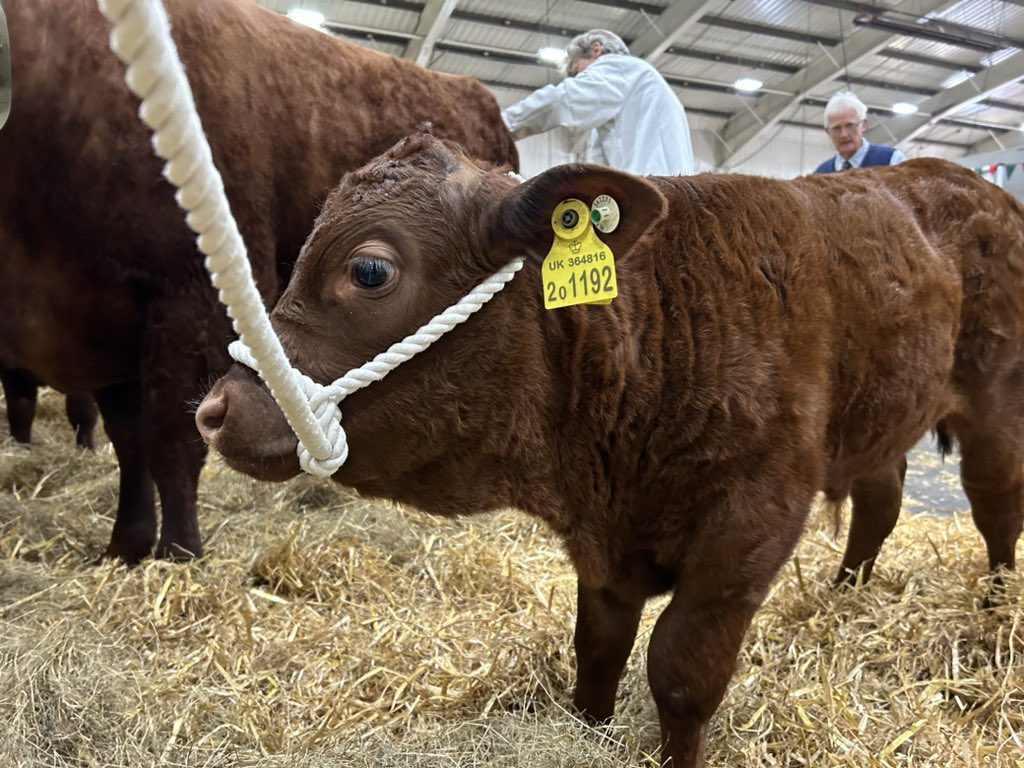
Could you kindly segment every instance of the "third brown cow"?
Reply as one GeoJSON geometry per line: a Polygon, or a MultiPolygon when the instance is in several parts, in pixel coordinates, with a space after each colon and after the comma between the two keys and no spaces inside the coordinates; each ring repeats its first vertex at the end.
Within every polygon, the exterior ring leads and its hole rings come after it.
{"type": "MultiPolygon", "coordinates": [[[[200,555],[202,543],[196,512],[196,489],[206,448],[196,433],[191,411],[207,383],[228,368],[225,345],[233,335],[205,271],[203,261],[150,145],[150,133],[137,116],[138,102],[124,83],[125,70],[108,47],[110,25],[92,0],[22,0],[6,5],[13,65],[12,113],[0,133],[0,366],[32,385],[18,392],[13,430],[30,421],[36,383],[94,395],[120,465],[118,510],[107,554],[134,564],[153,550],[170,558],[200,555]],[[153,485],[158,490],[162,514],[159,542],[153,485]]],[[[431,71],[299,25],[248,0],[166,0],[173,35],[260,290],[270,304],[278,296],[322,202],[344,171],[356,168],[424,122],[483,161],[516,167],[517,154],[493,96],[478,82],[431,71]]]]}
{"type": "MultiPolygon", "coordinates": [[[[320,383],[330,383],[419,327],[509,261],[524,255],[528,264],[480,312],[382,379],[341,402],[350,454],[334,481],[447,516],[514,505],[546,521],[563,540],[578,574],[576,706],[596,721],[611,717],[618,683],[648,597],[672,592],[649,640],[648,676],[661,721],[663,757],[674,768],[703,766],[708,724],[723,696],[749,623],[798,540],[816,492],[853,497],[853,531],[843,565],[850,570],[874,558],[898,516],[905,454],[931,427],[960,444],[963,484],[993,567],[1012,568],[1021,527],[1024,465],[1024,209],[1011,197],[966,169],[939,160],[916,160],[894,167],[783,181],[734,175],[644,179],[597,166],[561,165],[519,186],[428,135],[416,135],[344,180],[328,200],[271,320],[295,366],[320,383]],[[606,257],[614,257],[618,294],[609,304],[544,308],[561,293],[549,275],[555,211],[579,201],[586,213],[604,195],[619,203],[618,228],[598,234],[603,250],[578,251],[588,289],[600,288],[606,257]],[[590,262],[602,265],[591,283],[590,262]]],[[[251,371],[238,365],[214,386],[196,413],[200,432],[233,466],[256,477],[281,480],[299,472],[295,439],[276,404],[251,371]]]]}

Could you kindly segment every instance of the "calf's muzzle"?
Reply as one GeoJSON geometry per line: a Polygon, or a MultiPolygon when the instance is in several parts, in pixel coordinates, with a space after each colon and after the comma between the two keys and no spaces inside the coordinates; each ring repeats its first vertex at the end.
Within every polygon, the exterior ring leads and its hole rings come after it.
{"type": "Polygon", "coordinates": [[[301,469],[297,455],[297,439],[277,404],[267,389],[249,368],[236,364],[215,384],[204,398],[196,412],[196,425],[204,441],[221,455],[232,468],[261,480],[280,481],[289,479],[300,473],[301,469]]]}

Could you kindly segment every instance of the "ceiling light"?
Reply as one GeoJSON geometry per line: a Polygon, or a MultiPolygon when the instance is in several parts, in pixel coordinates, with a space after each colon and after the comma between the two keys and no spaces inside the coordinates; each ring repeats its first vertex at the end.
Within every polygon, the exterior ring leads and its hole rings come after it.
{"type": "Polygon", "coordinates": [[[891,111],[897,114],[904,115],[908,115],[916,113],[918,111],[918,107],[914,104],[906,102],[896,102],[891,106],[891,111]]]}
{"type": "Polygon", "coordinates": [[[763,85],[763,81],[750,77],[741,77],[734,82],[734,88],[740,91],[747,92],[753,92],[759,90],[763,85]]]}
{"type": "Polygon", "coordinates": [[[966,81],[974,76],[974,73],[962,69],[953,73],[943,80],[939,87],[945,89],[949,89],[966,81]]]}
{"type": "Polygon", "coordinates": [[[1019,50],[1016,48],[1003,48],[980,58],[979,62],[982,66],[991,67],[996,65],[1007,59],[1019,50]]]}
{"type": "Polygon", "coordinates": [[[302,8],[292,8],[287,12],[287,16],[293,20],[299,23],[312,28],[320,28],[325,20],[324,14],[316,11],[302,8]]]}
{"type": "Polygon", "coordinates": [[[565,50],[561,48],[547,46],[539,49],[537,52],[538,57],[545,62],[560,66],[565,62],[566,56],[565,50]]]}

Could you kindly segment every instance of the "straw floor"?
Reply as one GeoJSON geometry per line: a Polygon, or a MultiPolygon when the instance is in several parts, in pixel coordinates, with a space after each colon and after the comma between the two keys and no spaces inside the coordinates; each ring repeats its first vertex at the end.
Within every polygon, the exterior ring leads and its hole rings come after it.
{"type": "MultiPolygon", "coordinates": [[[[148,562],[132,571],[112,563],[90,564],[108,540],[117,490],[116,463],[108,444],[95,456],[74,449],[57,396],[44,397],[32,449],[10,442],[0,402],[0,655],[0,766],[379,766],[454,767],[655,766],[659,729],[646,681],[643,648],[660,603],[652,603],[622,685],[615,725],[601,729],[588,728],[569,712],[573,673],[574,576],[555,539],[517,511],[455,521],[364,500],[321,480],[301,479],[282,485],[259,485],[211,461],[202,476],[201,519],[209,556],[191,565],[148,562]]],[[[707,757],[710,766],[1024,768],[1024,590],[1020,576],[1008,574],[1006,602],[992,611],[981,608],[988,586],[983,548],[968,516],[905,515],[884,550],[871,585],[840,593],[827,587],[841,554],[826,513],[818,512],[748,634],[733,682],[712,724],[707,757]]]]}

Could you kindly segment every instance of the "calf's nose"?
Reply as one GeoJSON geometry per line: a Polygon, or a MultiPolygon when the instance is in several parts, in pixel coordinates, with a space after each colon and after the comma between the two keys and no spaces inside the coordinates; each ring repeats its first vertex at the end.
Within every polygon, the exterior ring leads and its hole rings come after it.
{"type": "Polygon", "coordinates": [[[218,433],[223,426],[228,412],[228,398],[225,388],[215,386],[213,390],[204,398],[196,412],[195,421],[200,434],[205,442],[211,445],[215,443],[218,433]]]}
{"type": "Polygon", "coordinates": [[[297,451],[298,441],[282,412],[270,394],[251,370],[235,365],[217,382],[196,409],[195,422],[202,439],[222,456],[233,468],[262,480],[279,481],[288,479],[301,472],[297,451]]]}

